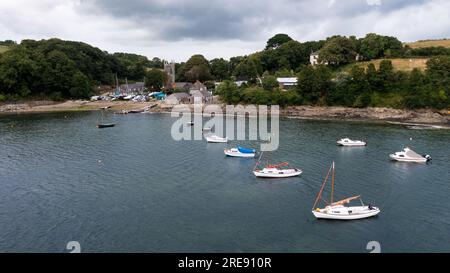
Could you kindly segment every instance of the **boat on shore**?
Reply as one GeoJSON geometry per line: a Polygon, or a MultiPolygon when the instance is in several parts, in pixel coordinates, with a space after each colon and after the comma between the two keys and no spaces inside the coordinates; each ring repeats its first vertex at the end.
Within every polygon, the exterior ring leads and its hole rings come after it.
{"type": "Polygon", "coordinates": [[[286,162],[278,164],[274,165],[268,165],[262,169],[258,170],[254,170],[253,172],[256,177],[265,178],[286,178],[298,176],[302,173],[302,170],[294,168],[288,169],[284,169],[279,167],[284,167],[290,165],[286,162]]]}
{"type": "Polygon", "coordinates": [[[406,162],[425,163],[432,160],[430,155],[421,155],[415,152],[411,149],[409,147],[405,147],[399,152],[395,152],[394,154],[390,154],[389,156],[392,160],[402,162],[406,162]]]}
{"type": "Polygon", "coordinates": [[[224,151],[225,155],[231,157],[237,157],[250,158],[254,158],[256,155],[256,151],[253,149],[248,149],[240,147],[236,147],[238,148],[224,149],[224,151]]]}
{"type": "Polygon", "coordinates": [[[228,141],[228,137],[223,138],[216,135],[212,135],[210,136],[206,136],[206,138],[207,142],[212,143],[227,143],[228,141]]]}
{"type": "Polygon", "coordinates": [[[334,201],[334,187],[335,165],[334,161],[328,172],[314,203],[312,210],[313,215],[318,219],[346,220],[354,220],[367,218],[375,216],[381,212],[379,208],[364,204],[360,195],[351,197],[338,201],[334,201]],[[329,203],[322,199],[322,194],[329,177],[331,172],[331,194],[329,203]],[[356,206],[345,206],[355,200],[359,200],[362,205],[356,206]],[[325,208],[317,208],[316,205],[320,200],[324,201],[326,205],[325,208]]]}
{"type": "Polygon", "coordinates": [[[361,140],[352,140],[348,138],[344,138],[337,141],[337,143],[338,145],[343,146],[355,147],[358,146],[366,146],[366,142],[365,142],[361,140]]]}

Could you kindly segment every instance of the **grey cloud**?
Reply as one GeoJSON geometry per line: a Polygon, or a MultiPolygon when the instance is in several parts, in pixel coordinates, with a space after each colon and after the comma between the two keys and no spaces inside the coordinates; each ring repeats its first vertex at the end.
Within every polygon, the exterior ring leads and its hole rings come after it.
{"type": "Polygon", "coordinates": [[[334,34],[363,36],[370,32],[376,32],[381,34],[395,36],[404,41],[412,41],[420,39],[450,38],[448,12],[450,5],[449,0],[380,0],[382,5],[369,5],[367,0],[243,0],[130,0],[126,1],[112,0],[45,0],[41,1],[27,0],[16,0],[10,2],[0,1],[0,39],[12,39],[60,37],[64,39],[79,40],[96,45],[109,51],[124,51],[168,58],[175,55],[178,61],[196,53],[204,53],[211,57],[224,57],[247,54],[264,48],[265,41],[276,33],[286,33],[295,39],[301,41],[323,39],[334,34]]]}
{"type": "Polygon", "coordinates": [[[134,21],[138,27],[145,28],[150,32],[156,33],[158,37],[164,40],[197,39],[217,39],[221,40],[247,37],[252,38],[254,31],[251,30],[258,28],[258,25],[264,22],[264,17],[261,17],[257,9],[252,5],[256,3],[244,2],[244,4],[240,4],[236,1],[150,1],[141,0],[124,2],[117,0],[110,1],[98,0],[84,2],[88,5],[79,6],[85,12],[100,11],[98,12],[109,14],[114,17],[134,21]]]}
{"type": "Polygon", "coordinates": [[[280,1],[264,0],[239,1],[233,0],[193,0],[189,1],[161,0],[139,0],[131,1],[109,0],[84,0],[79,8],[84,12],[94,12],[104,14],[108,14],[112,17],[129,20],[135,23],[136,27],[146,30],[156,38],[165,41],[174,41],[186,39],[207,40],[226,40],[233,39],[249,41],[261,38],[271,34],[273,30],[285,26],[297,26],[306,25],[311,26],[311,22],[318,24],[331,18],[347,18],[356,17],[371,12],[375,9],[382,13],[387,13],[407,7],[422,4],[425,0],[415,0],[411,1],[403,0],[382,0],[382,4],[376,7],[368,5],[366,0],[335,0],[333,5],[329,5],[330,1],[296,0],[284,0],[280,1]]]}

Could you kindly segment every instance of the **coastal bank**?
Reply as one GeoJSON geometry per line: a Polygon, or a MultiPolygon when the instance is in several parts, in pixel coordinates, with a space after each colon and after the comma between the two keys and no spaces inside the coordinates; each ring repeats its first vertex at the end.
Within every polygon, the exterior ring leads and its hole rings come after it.
{"type": "MultiPolygon", "coordinates": [[[[407,123],[428,124],[450,126],[450,115],[448,110],[419,109],[415,110],[384,108],[373,107],[363,108],[355,108],[332,106],[290,106],[280,110],[280,115],[284,117],[314,119],[348,120],[367,121],[378,121],[407,123]]],[[[42,113],[49,112],[91,111],[103,108],[107,108],[113,111],[145,109],[149,112],[156,113],[169,113],[173,106],[160,101],[146,102],[120,101],[96,101],[74,100],[69,100],[64,102],[44,101],[29,101],[13,103],[6,103],[0,104],[0,114],[42,113]]]]}

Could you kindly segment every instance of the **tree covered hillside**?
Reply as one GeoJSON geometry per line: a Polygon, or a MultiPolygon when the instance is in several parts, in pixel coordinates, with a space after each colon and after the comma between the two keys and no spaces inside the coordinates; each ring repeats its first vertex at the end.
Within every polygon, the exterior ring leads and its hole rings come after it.
{"type": "Polygon", "coordinates": [[[93,94],[95,85],[110,85],[114,83],[114,76],[116,72],[119,78],[127,78],[131,80],[142,80],[149,67],[162,66],[161,61],[155,63],[150,61],[146,57],[133,54],[117,53],[113,55],[84,43],[79,42],[65,41],[59,39],[37,40],[23,40],[20,44],[12,46],[9,50],[0,55],[0,99],[43,98],[59,99],[72,98],[86,98],[93,94]]]}

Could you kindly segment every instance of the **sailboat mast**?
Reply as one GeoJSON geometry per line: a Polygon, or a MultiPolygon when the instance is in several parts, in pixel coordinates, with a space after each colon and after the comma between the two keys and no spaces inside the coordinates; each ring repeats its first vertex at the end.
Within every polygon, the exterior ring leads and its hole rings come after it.
{"type": "Polygon", "coordinates": [[[115,79],[116,89],[115,94],[116,96],[120,95],[120,89],[118,79],[117,72],[115,75],[115,79]]]}
{"type": "Polygon", "coordinates": [[[323,183],[319,192],[314,203],[312,210],[313,210],[317,207],[316,206],[322,195],[322,193],[324,189],[325,185],[328,180],[330,173],[331,172],[333,167],[331,166],[329,170],[328,171],[323,183]]]}
{"type": "Polygon", "coordinates": [[[334,203],[333,202],[334,186],[335,169],[335,164],[333,161],[332,168],[332,176],[331,191],[331,199],[330,204],[334,203]]]}
{"type": "Polygon", "coordinates": [[[262,157],[263,153],[263,152],[262,150],[259,158],[257,162],[256,162],[253,170],[255,171],[257,166],[259,163],[262,157]]]}

